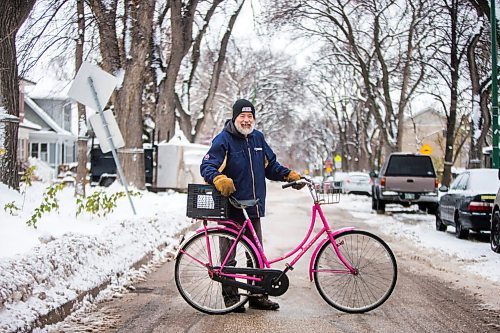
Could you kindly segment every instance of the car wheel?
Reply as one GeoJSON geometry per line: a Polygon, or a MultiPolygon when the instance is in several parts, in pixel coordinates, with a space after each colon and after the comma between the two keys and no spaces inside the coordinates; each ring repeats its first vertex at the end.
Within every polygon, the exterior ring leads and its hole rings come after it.
{"type": "Polygon", "coordinates": [[[378,199],[376,203],[377,203],[377,205],[376,210],[377,214],[384,214],[385,212],[385,202],[381,201],[383,200],[378,199]]]}
{"type": "Polygon", "coordinates": [[[441,231],[443,232],[447,230],[447,226],[443,223],[439,215],[436,215],[436,219],[435,223],[436,227],[436,230],[441,231]]]}
{"type": "Polygon", "coordinates": [[[433,215],[431,214],[436,214],[438,210],[438,205],[436,204],[428,204],[427,209],[427,213],[433,215]]]}
{"type": "Polygon", "coordinates": [[[464,239],[468,237],[469,233],[469,230],[464,228],[463,227],[457,216],[455,223],[455,233],[456,237],[460,239],[464,239]]]}
{"type": "Polygon", "coordinates": [[[490,239],[491,248],[494,252],[499,253],[500,253],[500,212],[496,210],[492,218],[491,228],[490,239]]]}

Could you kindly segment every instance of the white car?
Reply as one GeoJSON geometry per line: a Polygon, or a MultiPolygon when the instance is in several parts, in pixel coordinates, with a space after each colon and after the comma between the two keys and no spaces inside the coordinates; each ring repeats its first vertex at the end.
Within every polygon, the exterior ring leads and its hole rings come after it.
{"type": "Polygon", "coordinates": [[[362,194],[366,195],[371,196],[372,186],[372,181],[370,176],[368,173],[358,172],[350,172],[347,177],[343,182],[343,189],[344,193],[362,194]]]}

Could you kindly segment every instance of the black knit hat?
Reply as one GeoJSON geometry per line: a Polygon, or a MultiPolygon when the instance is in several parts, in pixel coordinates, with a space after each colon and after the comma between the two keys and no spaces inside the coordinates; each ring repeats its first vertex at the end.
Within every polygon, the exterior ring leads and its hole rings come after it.
{"type": "Polygon", "coordinates": [[[239,99],[234,103],[233,108],[233,116],[232,118],[233,122],[238,117],[240,113],[245,112],[251,112],[255,119],[255,108],[253,104],[249,101],[245,99],[239,99]]]}

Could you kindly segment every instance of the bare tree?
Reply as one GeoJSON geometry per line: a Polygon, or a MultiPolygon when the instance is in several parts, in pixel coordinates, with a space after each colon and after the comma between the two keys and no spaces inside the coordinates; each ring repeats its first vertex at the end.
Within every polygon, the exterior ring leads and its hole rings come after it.
{"type": "Polygon", "coordinates": [[[491,91],[491,77],[489,70],[491,61],[489,61],[490,51],[486,46],[488,44],[484,39],[483,29],[479,29],[481,30],[473,36],[467,48],[467,58],[471,83],[472,103],[470,134],[471,140],[469,159],[469,168],[480,168],[483,157],[483,147],[487,144],[487,140],[491,125],[491,114],[488,106],[490,101],[491,91]]]}
{"type": "Polygon", "coordinates": [[[305,69],[298,69],[293,59],[286,54],[278,52],[272,52],[268,49],[256,50],[244,45],[238,46],[234,45],[230,48],[226,65],[221,77],[221,82],[215,102],[215,109],[223,111],[217,119],[211,119],[201,132],[211,134],[220,130],[226,120],[231,117],[231,106],[237,98],[246,98],[252,101],[256,108],[256,126],[265,134],[267,139],[277,152],[285,153],[295,141],[300,141],[304,137],[296,137],[290,129],[297,130],[305,125],[299,115],[299,111],[307,110],[311,108],[306,85],[308,75],[305,69]]]}
{"type": "Polygon", "coordinates": [[[17,161],[18,122],[19,110],[19,84],[16,49],[16,34],[34,6],[36,0],[6,0],[0,2],[0,181],[12,188],[17,188],[19,184],[17,161]]]}
{"type": "Polygon", "coordinates": [[[167,48],[166,64],[163,69],[164,75],[158,87],[157,107],[155,112],[157,121],[162,130],[159,134],[160,140],[168,139],[175,129],[176,121],[187,138],[191,141],[195,140],[214,110],[214,98],[218,88],[221,73],[226,57],[227,47],[234,25],[243,5],[245,0],[228,1],[220,0],[210,2],[188,1],[170,1],[170,25],[166,30],[164,43],[167,48]],[[222,24],[216,24],[213,30],[217,35],[216,30],[222,27],[222,38],[214,38],[214,33],[210,34],[210,23],[213,17],[217,17],[217,23],[226,22],[222,24]],[[212,57],[211,71],[206,66],[202,69],[207,72],[197,75],[201,58],[205,61],[212,57]],[[205,86],[201,98],[198,91],[202,85],[198,80],[201,76],[210,77],[209,84],[205,86]],[[217,40],[216,45],[211,45],[208,39],[217,40]],[[199,97],[193,98],[193,94],[199,97]],[[195,29],[196,25],[200,29],[195,29]]]}
{"type": "Polygon", "coordinates": [[[184,58],[188,53],[192,45],[193,41],[192,30],[193,32],[193,24],[197,7],[199,0],[193,0],[185,1],[179,0],[170,0],[170,20],[171,24],[170,29],[171,47],[169,51],[166,69],[165,78],[159,85],[159,98],[156,112],[157,122],[164,129],[159,134],[159,140],[167,139],[173,134],[175,127],[176,94],[175,89],[179,72],[184,58]]]}
{"type": "Polygon", "coordinates": [[[415,1],[397,1],[393,0],[375,1],[342,1],[338,0],[320,1],[312,1],[294,0],[269,3],[270,21],[276,24],[291,24],[306,36],[318,36],[332,51],[322,57],[332,57],[337,63],[352,67],[360,78],[359,85],[366,99],[365,104],[372,114],[380,132],[381,146],[385,146],[387,152],[401,150],[403,130],[403,118],[409,101],[425,77],[426,72],[425,49],[428,42],[428,13],[431,3],[425,0],[415,1]]]}
{"type": "Polygon", "coordinates": [[[145,82],[143,78],[147,71],[148,62],[153,29],[153,20],[155,5],[155,0],[147,0],[143,1],[129,0],[124,1],[123,7],[118,7],[120,1],[89,0],[90,6],[96,18],[100,37],[100,49],[102,57],[102,65],[105,70],[111,73],[118,74],[122,71],[124,72],[122,85],[113,98],[113,105],[120,129],[124,132],[125,148],[119,150],[119,156],[128,182],[139,188],[144,188],[145,184],[144,169],[144,156],[142,138],[142,99],[145,82]]]}
{"type": "MultiPolygon", "coordinates": [[[[347,171],[352,170],[371,169],[374,163],[373,148],[379,146],[378,140],[370,140],[376,125],[369,109],[366,108],[354,69],[350,66],[346,66],[340,63],[336,63],[336,57],[323,57],[311,65],[310,71],[313,75],[309,88],[318,99],[321,106],[320,110],[325,113],[333,124],[338,140],[335,154],[342,156],[342,170],[347,171]]],[[[328,50],[320,53],[325,54],[328,50]]]]}
{"type": "Polygon", "coordinates": [[[472,39],[475,27],[472,8],[464,0],[442,0],[435,6],[434,26],[436,34],[436,42],[429,47],[435,50],[435,55],[432,59],[431,65],[434,69],[436,84],[431,86],[429,93],[440,103],[446,115],[446,132],[445,151],[442,183],[448,186],[451,181],[451,169],[462,146],[461,142],[457,142],[457,132],[460,128],[460,123],[466,120],[459,113],[460,109],[467,110],[465,94],[470,85],[466,75],[462,75],[466,70],[467,47],[472,39]],[[446,87],[444,92],[442,87],[446,87]]]}

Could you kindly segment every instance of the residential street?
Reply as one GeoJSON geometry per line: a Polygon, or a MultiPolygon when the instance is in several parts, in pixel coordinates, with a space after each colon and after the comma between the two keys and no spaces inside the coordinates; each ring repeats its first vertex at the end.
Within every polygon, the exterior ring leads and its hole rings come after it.
{"type": "MultiPolygon", "coordinates": [[[[356,222],[355,226],[377,234],[387,241],[395,253],[398,263],[398,281],[394,292],[387,302],[377,309],[365,314],[347,314],[338,311],[325,303],[316,290],[314,283],[308,280],[307,270],[310,254],[304,256],[293,271],[289,272],[290,288],[285,295],[275,299],[281,304],[280,310],[275,312],[249,310],[245,313],[212,316],[201,313],[190,307],[177,292],[173,275],[174,262],[167,262],[145,280],[135,285],[135,290],[98,305],[94,310],[71,317],[63,324],[47,331],[52,332],[209,332],[217,331],[232,332],[301,332],[313,330],[319,332],[500,332],[500,286],[471,275],[464,271],[454,271],[451,264],[453,258],[421,251],[412,245],[398,241],[370,225],[356,222]]],[[[309,221],[310,209],[305,190],[298,193],[281,189],[278,184],[270,184],[267,216],[263,225],[264,241],[270,258],[286,252],[301,240],[309,221]]],[[[327,217],[338,222],[335,227],[352,225],[353,218],[348,211],[336,209],[335,205],[324,206],[327,217]]],[[[276,263],[274,268],[282,268],[285,263],[276,263]]]]}

